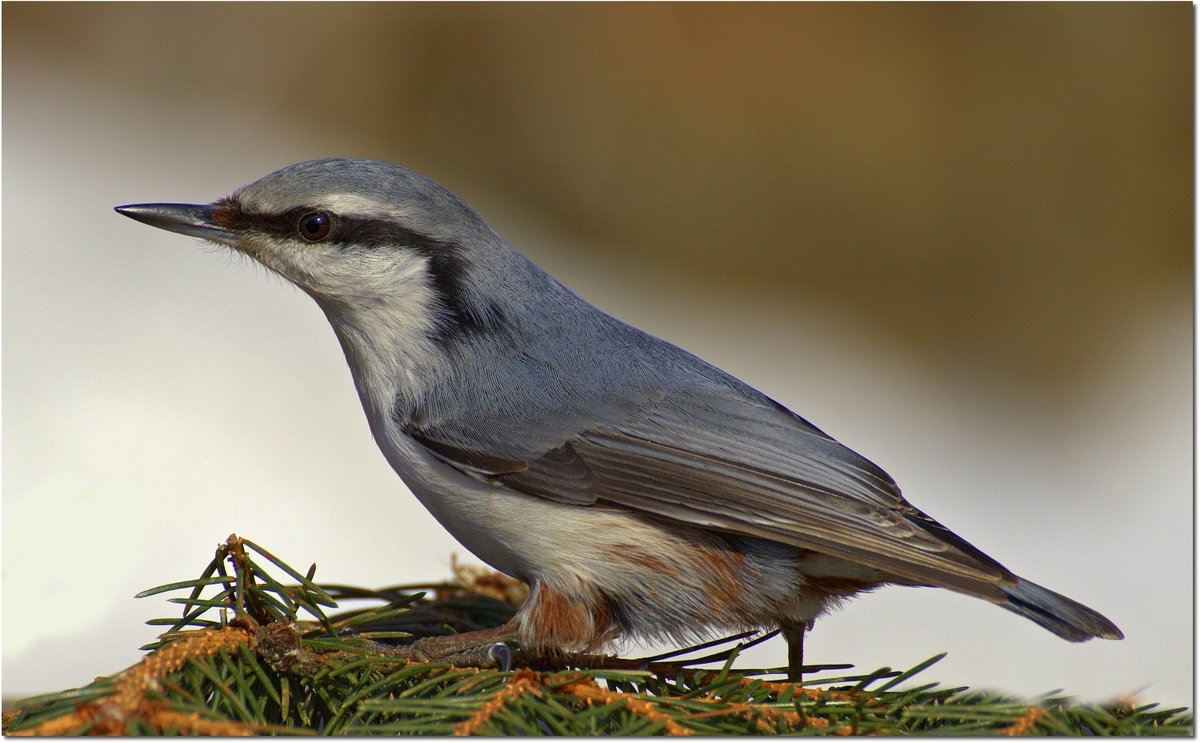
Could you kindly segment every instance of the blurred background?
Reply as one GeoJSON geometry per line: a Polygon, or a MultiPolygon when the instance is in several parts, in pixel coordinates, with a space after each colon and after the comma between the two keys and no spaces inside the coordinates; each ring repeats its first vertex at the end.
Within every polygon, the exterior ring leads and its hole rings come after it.
{"type": "MultiPolygon", "coordinates": [[[[1124,629],[1127,640],[1070,645],[1003,610],[941,590],[886,588],[817,623],[806,659],[905,668],[943,650],[950,656],[923,677],[1031,695],[1059,688],[1090,700],[1122,696],[1189,705],[1193,694],[1193,7],[1189,4],[614,4],[62,4],[3,5],[3,681],[5,698],[75,686],[133,663],[156,631],[142,620],[175,611],[160,598],[133,600],[140,589],[196,575],[230,531],[252,538],[295,564],[318,563],[318,580],[374,586],[445,578],[456,545],[405,490],[373,445],[336,339],[312,301],[247,260],[115,216],[113,205],[150,201],[210,201],[285,164],[326,155],[401,162],[441,182],[474,206],[514,245],[602,309],[683,346],[758,387],[890,471],[911,501],[1017,572],[1097,608],[1124,629]]],[[[784,646],[776,640],[750,654],[748,663],[783,664],[784,646]]]]}

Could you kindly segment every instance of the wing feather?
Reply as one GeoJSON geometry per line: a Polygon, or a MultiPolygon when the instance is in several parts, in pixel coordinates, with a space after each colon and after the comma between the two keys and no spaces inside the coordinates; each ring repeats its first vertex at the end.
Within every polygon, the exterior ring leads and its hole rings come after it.
{"type": "MultiPolygon", "coordinates": [[[[1000,597],[995,585],[1011,581],[1007,572],[989,559],[985,562],[926,529],[907,512],[849,498],[825,488],[660,444],[608,433],[584,435],[574,446],[594,473],[597,499],[680,521],[728,529],[740,533],[772,539],[872,567],[918,582],[950,587],[991,598],[1000,597]]],[[[519,490],[522,475],[502,478],[519,490]]],[[[530,470],[543,467],[535,461],[530,470]]]]}
{"type": "Polygon", "coordinates": [[[455,420],[438,430],[405,430],[444,461],[477,478],[495,482],[527,494],[573,505],[614,505],[668,519],[770,539],[866,565],[914,583],[942,586],[995,601],[1004,600],[998,586],[1015,586],[1016,578],[998,563],[906,502],[887,473],[780,405],[724,375],[674,390],[618,390],[619,394],[597,399],[580,398],[574,406],[547,411],[513,411],[509,416],[455,420]]]}

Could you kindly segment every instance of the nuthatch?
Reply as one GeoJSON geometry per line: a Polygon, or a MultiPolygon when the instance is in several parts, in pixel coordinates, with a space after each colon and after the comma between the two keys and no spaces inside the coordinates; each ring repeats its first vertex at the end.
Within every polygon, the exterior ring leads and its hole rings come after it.
{"type": "Polygon", "coordinates": [[[515,638],[528,653],[595,650],[619,635],[686,642],[720,631],[779,627],[789,643],[789,667],[794,677],[801,667],[803,635],[814,619],[846,598],[888,584],[941,587],[993,602],[1071,641],[1123,636],[1110,620],[1072,600],[1019,577],[908,502],[886,472],[762,393],[668,342],[624,324],[587,303],[508,245],[477,213],[443,187],[403,167],[375,161],[324,158],[283,168],[209,205],[145,204],[117,207],[118,212],[141,222],[231,247],[259,261],[310,295],[324,312],[341,344],[375,440],[392,467],[436,519],[469,550],[498,570],[530,584],[531,596],[510,623],[492,630],[420,641],[409,650],[413,657],[488,660],[492,644],[515,638]]]}

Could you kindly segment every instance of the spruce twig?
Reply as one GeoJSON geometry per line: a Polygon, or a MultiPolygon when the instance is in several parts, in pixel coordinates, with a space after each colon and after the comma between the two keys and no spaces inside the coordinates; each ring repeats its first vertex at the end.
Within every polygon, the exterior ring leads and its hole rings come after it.
{"type": "MultiPolygon", "coordinates": [[[[1032,701],[928,683],[901,689],[943,657],[942,653],[901,672],[890,669],[812,679],[800,685],[772,679],[783,670],[736,668],[739,652],[771,635],[744,633],[666,653],[635,659],[575,655],[558,664],[504,671],[408,662],[375,652],[371,643],[492,627],[509,619],[526,593],[522,585],[496,574],[455,565],[456,581],[372,589],[314,583],[315,565],[301,573],[255,543],[233,535],[223,543],[197,579],[170,583],[140,593],[142,597],[182,591],[180,616],[149,620],[167,628],[139,664],[81,688],[31,698],[3,718],[6,735],[138,734],[315,734],[557,735],[894,734],[1153,734],[1192,735],[1191,712],[1122,700],[1100,705],[1080,705],[1056,692],[1032,701]],[[339,602],[368,602],[369,606],[341,610],[339,602]]],[[[821,669],[844,672],[850,666],[836,665],[821,669]]]]}

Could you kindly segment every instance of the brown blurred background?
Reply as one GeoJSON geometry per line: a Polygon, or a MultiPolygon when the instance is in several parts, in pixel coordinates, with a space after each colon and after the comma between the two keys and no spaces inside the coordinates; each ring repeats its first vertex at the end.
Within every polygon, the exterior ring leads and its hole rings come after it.
{"type": "MultiPolygon", "coordinates": [[[[96,513],[132,490],[170,523],[173,504],[216,495],[200,484],[195,498],[171,496],[213,470],[224,477],[221,498],[249,498],[287,475],[263,475],[251,489],[238,480],[290,451],[292,475],[314,462],[296,448],[313,444],[322,467],[357,463],[311,494],[315,504],[367,468],[373,480],[353,485],[365,505],[397,489],[367,435],[331,336],[307,301],[252,270],[111,217],[108,207],[122,202],[209,200],[287,163],[327,155],[362,156],[401,162],[445,184],[481,210],[511,242],[604,309],[688,347],[767,391],[893,471],[912,500],[972,539],[993,524],[999,535],[979,546],[1052,587],[1097,604],[1131,635],[1121,650],[1093,647],[1033,676],[1075,691],[1098,675],[1081,661],[1145,663],[1145,679],[1112,675],[1083,691],[1099,695],[1149,683],[1148,696],[1190,697],[1191,517],[1191,312],[1193,272],[1193,8],[1187,4],[40,4],[3,5],[4,123],[5,683],[27,693],[90,679],[27,676],[39,627],[19,623],[44,587],[23,581],[22,544],[54,548],[39,531],[70,499],[109,488],[96,513]],[[313,440],[339,415],[346,420],[345,454],[313,440]],[[1127,606],[1160,603],[1145,618],[1172,624],[1129,628],[1127,606]],[[275,421],[297,439],[265,444],[259,421],[275,421]],[[972,478],[989,483],[990,511],[971,506],[972,478]],[[257,385],[248,398],[239,374],[262,356],[257,385]],[[1052,584],[1055,564],[1083,578],[1052,584]],[[173,451],[152,477],[146,458],[173,451]]],[[[184,577],[206,557],[179,551],[169,569],[129,583],[133,590],[184,577]]],[[[180,540],[151,537],[132,562],[161,561],[180,540]]],[[[981,683],[1019,685],[960,649],[981,683]]],[[[213,545],[236,525],[219,520],[191,539],[213,545]]],[[[130,505],[113,522],[146,525],[143,506],[130,505]]],[[[922,593],[914,622],[942,616],[922,593]]],[[[237,527],[271,547],[261,520],[237,527]]],[[[382,545],[401,564],[412,555],[403,542],[382,545]]],[[[1050,644],[1029,651],[1038,657],[1078,650],[1050,644]]],[[[854,656],[862,664],[903,663],[896,657],[854,656]]],[[[931,653],[952,641],[934,626],[931,653]]],[[[354,572],[325,578],[367,582],[354,572]]]]}
{"type": "MultiPolygon", "coordinates": [[[[604,243],[611,258],[720,287],[789,293],[856,314],[945,363],[963,363],[1051,391],[1068,385],[1105,352],[1094,329],[1112,323],[1149,287],[1187,288],[1191,278],[1191,8],[1180,4],[749,5],[581,4],[555,5],[221,5],[10,7],[7,57],[22,54],[26,44],[87,69],[106,68],[112,93],[159,100],[165,115],[178,106],[265,115],[301,128],[352,139],[357,149],[533,206],[564,229],[604,243]]],[[[229,147],[255,148],[249,130],[229,147]]]]}

